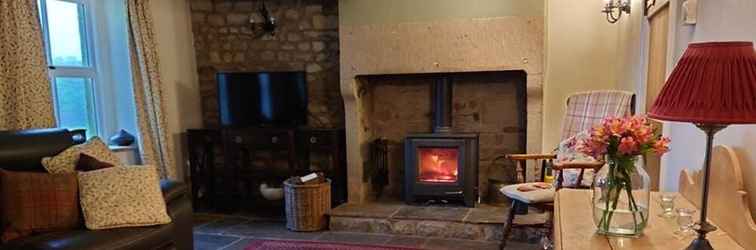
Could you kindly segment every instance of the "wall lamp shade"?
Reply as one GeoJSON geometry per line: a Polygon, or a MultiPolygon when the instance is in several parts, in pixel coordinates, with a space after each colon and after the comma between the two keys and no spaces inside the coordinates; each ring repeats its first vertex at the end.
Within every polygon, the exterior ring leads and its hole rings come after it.
{"type": "Polygon", "coordinates": [[[749,124],[756,123],[756,54],[752,42],[707,42],[690,44],[672,72],[649,112],[649,117],[660,120],[687,122],[702,124],[749,124]]]}

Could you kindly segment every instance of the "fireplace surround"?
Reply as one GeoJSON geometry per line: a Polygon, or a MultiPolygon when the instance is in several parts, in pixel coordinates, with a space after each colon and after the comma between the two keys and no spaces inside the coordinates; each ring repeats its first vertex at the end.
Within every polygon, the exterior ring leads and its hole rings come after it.
{"type": "MultiPolygon", "coordinates": [[[[407,116],[407,109],[412,108],[415,114],[431,114],[430,109],[426,109],[427,99],[413,97],[423,95],[423,85],[403,85],[404,92],[390,92],[396,85],[385,85],[386,81],[375,81],[369,76],[435,73],[492,72],[519,71],[525,74],[523,83],[527,99],[526,107],[526,147],[524,151],[532,153],[541,152],[541,137],[543,94],[542,80],[544,71],[543,56],[544,21],[542,16],[505,16],[491,18],[441,20],[413,23],[391,23],[368,25],[339,25],[340,51],[341,92],[344,102],[347,137],[347,154],[349,202],[358,204],[371,201],[375,190],[369,181],[371,172],[366,170],[371,141],[384,136],[393,141],[404,139],[407,134],[398,129],[392,128],[392,123],[399,123],[411,131],[422,131],[429,127],[427,122],[407,116]],[[398,106],[383,102],[393,109],[388,123],[383,121],[388,115],[378,112],[374,103],[377,96],[395,99],[397,94],[409,99],[398,106]],[[384,84],[382,88],[370,88],[384,84]]],[[[481,145],[500,145],[499,141],[508,141],[514,133],[506,128],[499,127],[497,131],[505,133],[499,135],[488,133],[479,135],[481,145]]],[[[389,156],[403,154],[393,150],[396,146],[389,145],[389,156]]],[[[483,152],[502,153],[501,149],[494,151],[483,146],[479,151],[483,152]]],[[[475,121],[476,115],[455,117],[475,121]]],[[[455,123],[458,129],[472,130],[483,127],[461,127],[455,123]]],[[[485,171],[480,174],[479,182],[485,182],[485,171]]],[[[494,113],[499,110],[486,110],[484,106],[481,111],[494,113]]],[[[389,165],[395,165],[396,161],[389,157],[389,165]]],[[[487,117],[497,117],[482,115],[481,121],[486,122],[487,117]]],[[[403,144],[398,151],[403,153],[403,144]]],[[[466,110],[471,106],[460,106],[466,110]]],[[[486,192],[485,188],[481,188],[479,192],[486,192]]],[[[388,111],[385,107],[379,111],[388,111]]]]}

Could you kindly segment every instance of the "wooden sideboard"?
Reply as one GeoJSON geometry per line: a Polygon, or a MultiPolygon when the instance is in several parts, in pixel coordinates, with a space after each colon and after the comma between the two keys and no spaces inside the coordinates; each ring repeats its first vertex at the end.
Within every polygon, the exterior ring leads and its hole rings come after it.
{"type": "Polygon", "coordinates": [[[199,210],[224,211],[234,210],[243,202],[254,200],[264,202],[256,188],[262,183],[281,183],[290,176],[299,176],[313,172],[324,172],[327,177],[332,179],[332,201],[334,206],[347,201],[346,174],[345,136],[343,129],[321,129],[299,128],[295,129],[273,128],[227,128],[222,129],[192,129],[187,131],[187,139],[189,159],[189,170],[191,177],[193,201],[194,208],[199,210]]]}

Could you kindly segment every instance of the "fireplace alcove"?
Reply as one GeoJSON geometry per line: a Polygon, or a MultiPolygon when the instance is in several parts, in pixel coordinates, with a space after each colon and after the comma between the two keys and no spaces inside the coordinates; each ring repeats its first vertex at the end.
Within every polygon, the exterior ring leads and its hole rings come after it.
{"type": "MultiPolygon", "coordinates": [[[[502,164],[512,164],[502,161],[493,162],[496,157],[504,154],[525,152],[526,142],[526,97],[525,92],[526,74],[521,71],[488,71],[484,72],[469,72],[359,76],[357,81],[363,127],[368,142],[381,138],[388,142],[387,164],[388,170],[388,183],[382,186],[369,183],[368,200],[403,200],[409,203],[420,204],[459,202],[468,207],[474,207],[480,200],[487,201],[489,178],[506,183],[507,173],[502,164]],[[447,158],[447,166],[434,170],[422,169],[423,153],[433,153],[421,149],[434,150],[436,158],[445,154],[451,158],[449,150],[456,153],[456,176],[447,158]],[[448,81],[448,95],[438,92],[439,78],[448,81]],[[441,176],[429,177],[435,171],[446,171],[441,176]],[[436,101],[446,97],[448,101],[436,101]]],[[[366,173],[374,173],[372,163],[368,161],[364,165],[366,173]]],[[[372,175],[365,179],[370,183],[372,175]]]]}

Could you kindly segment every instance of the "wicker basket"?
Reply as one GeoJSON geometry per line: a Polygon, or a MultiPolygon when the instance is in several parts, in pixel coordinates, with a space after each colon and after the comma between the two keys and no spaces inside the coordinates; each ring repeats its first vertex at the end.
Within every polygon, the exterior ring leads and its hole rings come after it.
{"type": "Polygon", "coordinates": [[[284,183],[285,209],[286,217],[286,225],[289,230],[296,231],[318,231],[326,228],[328,223],[326,214],[330,212],[331,206],[331,180],[327,179],[325,183],[300,185],[292,184],[288,179],[284,183]]]}

